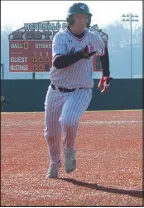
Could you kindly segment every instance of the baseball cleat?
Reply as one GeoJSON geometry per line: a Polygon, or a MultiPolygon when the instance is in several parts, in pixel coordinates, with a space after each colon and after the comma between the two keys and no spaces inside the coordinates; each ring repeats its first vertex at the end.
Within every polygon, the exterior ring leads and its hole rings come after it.
{"type": "Polygon", "coordinates": [[[76,158],[75,151],[74,151],[70,153],[66,153],[65,151],[64,155],[65,159],[64,166],[66,172],[69,173],[75,170],[76,168],[76,158]]]}
{"type": "Polygon", "coordinates": [[[57,164],[50,164],[46,178],[58,178],[58,170],[61,166],[60,160],[57,164]]]}

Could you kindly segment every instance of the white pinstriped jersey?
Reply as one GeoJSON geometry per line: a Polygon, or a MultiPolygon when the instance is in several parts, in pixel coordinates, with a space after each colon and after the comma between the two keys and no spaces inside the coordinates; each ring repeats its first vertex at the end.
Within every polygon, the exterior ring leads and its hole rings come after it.
{"type": "MultiPolygon", "coordinates": [[[[91,88],[94,86],[93,77],[92,79],[93,71],[93,60],[94,56],[92,56],[88,59],[82,59],[71,65],[62,69],[57,69],[56,67],[52,66],[50,74],[51,83],[59,87],[69,88],[70,89],[83,87],[81,88],[91,88]]],[[[103,41],[99,34],[95,32],[95,33],[91,32],[89,29],[85,29],[84,34],[84,36],[80,39],[76,38],[67,28],[64,30],[59,31],[55,36],[54,35],[52,46],[52,56],[53,58],[57,56],[58,55],[65,55],[69,53],[74,53],[79,51],[89,44],[93,46],[93,51],[98,50],[102,55],[105,47],[105,45],[103,41]]]]}

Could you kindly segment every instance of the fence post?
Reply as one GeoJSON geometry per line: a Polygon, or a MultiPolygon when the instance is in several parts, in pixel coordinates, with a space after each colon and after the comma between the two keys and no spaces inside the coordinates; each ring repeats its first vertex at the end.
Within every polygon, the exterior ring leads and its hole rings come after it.
{"type": "Polygon", "coordinates": [[[33,72],[32,75],[32,79],[35,80],[35,72],[33,72]]]}

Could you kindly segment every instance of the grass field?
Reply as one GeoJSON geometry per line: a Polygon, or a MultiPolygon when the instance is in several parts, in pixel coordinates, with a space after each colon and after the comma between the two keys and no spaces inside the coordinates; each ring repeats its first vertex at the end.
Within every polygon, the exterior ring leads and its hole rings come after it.
{"type": "MultiPolygon", "coordinates": [[[[127,111],[101,111],[85,112],[81,118],[76,139],[77,161],[77,169],[70,174],[64,173],[63,165],[59,172],[59,179],[47,179],[45,178],[49,162],[46,142],[43,135],[44,123],[44,112],[34,113],[2,113],[1,116],[1,206],[142,206],[142,124],[142,110],[131,110],[127,111]]],[[[63,151],[61,151],[61,158],[63,163],[63,151]]]]}

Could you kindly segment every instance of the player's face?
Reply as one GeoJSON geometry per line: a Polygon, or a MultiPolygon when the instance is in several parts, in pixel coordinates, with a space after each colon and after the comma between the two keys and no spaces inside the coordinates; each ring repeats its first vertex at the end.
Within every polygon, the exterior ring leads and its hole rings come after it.
{"type": "Polygon", "coordinates": [[[84,14],[75,14],[74,17],[74,27],[80,29],[78,30],[82,30],[83,31],[87,25],[88,23],[88,15],[84,14]]]}

